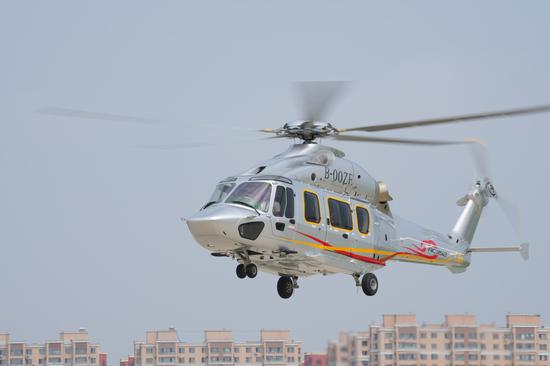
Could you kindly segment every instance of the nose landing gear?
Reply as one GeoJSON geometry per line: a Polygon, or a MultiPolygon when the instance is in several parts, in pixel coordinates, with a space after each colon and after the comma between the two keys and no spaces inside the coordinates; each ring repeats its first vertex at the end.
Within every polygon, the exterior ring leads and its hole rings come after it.
{"type": "Polygon", "coordinates": [[[236,270],[236,274],[238,278],[243,279],[248,276],[249,278],[253,278],[257,277],[258,269],[256,265],[252,263],[250,263],[246,265],[241,263],[237,265],[236,270]]]}

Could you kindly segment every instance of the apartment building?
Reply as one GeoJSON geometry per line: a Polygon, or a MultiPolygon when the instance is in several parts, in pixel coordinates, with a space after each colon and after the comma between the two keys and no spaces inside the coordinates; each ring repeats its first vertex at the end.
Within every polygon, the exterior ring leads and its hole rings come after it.
{"type": "MultiPolygon", "coordinates": [[[[235,341],[231,331],[221,330],[210,330],[204,332],[204,341],[200,343],[190,343],[180,340],[176,330],[172,328],[164,331],[147,331],[145,342],[139,341],[134,342],[134,354],[131,361],[135,366],[146,366],[219,365],[270,365],[274,366],[283,365],[299,366],[302,361],[302,342],[292,340],[290,331],[282,330],[260,330],[260,340],[248,342],[235,341]]],[[[130,366],[130,359],[121,361],[121,365],[130,366]]]]}
{"type": "Polygon", "coordinates": [[[308,352],[304,354],[304,361],[303,366],[328,366],[328,356],[326,352],[325,353],[319,352],[308,352]]]}
{"type": "Polygon", "coordinates": [[[550,328],[542,326],[538,315],[511,314],[506,316],[506,326],[499,326],[492,324],[479,324],[474,315],[446,315],[443,324],[418,324],[416,315],[384,315],[382,324],[372,324],[367,331],[351,333],[342,332],[337,341],[329,343],[327,350],[330,366],[358,366],[362,365],[377,366],[550,366],[550,328]]]}
{"type": "Polygon", "coordinates": [[[40,344],[28,344],[23,341],[11,340],[9,333],[0,333],[0,366],[107,366],[107,354],[101,352],[99,344],[90,342],[87,331],[81,328],[78,332],[60,332],[58,340],[48,340],[40,344]]]}

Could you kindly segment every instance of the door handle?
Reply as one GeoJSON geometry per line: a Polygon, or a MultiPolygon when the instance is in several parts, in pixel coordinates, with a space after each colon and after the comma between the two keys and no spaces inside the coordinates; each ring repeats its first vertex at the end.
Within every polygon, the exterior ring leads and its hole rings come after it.
{"type": "Polygon", "coordinates": [[[345,233],[341,235],[343,236],[342,237],[346,239],[348,239],[348,235],[349,234],[345,233]]]}

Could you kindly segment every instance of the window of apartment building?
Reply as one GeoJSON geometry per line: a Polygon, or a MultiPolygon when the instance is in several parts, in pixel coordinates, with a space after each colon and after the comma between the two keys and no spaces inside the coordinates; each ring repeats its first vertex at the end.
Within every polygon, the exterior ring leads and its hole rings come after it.
{"type": "Polygon", "coordinates": [[[426,360],[428,359],[428,355],[426,354],[420,354],[420,359],[422,360],[426,360]]]}
{"type": "Polygon", "coordinates": [[[216,347],[214,347],[210,349],[210,352],[215,353],[220,353],[220,349],[216,347]]]}
{"type": "Polygon", "coordinates": [[[287,357],[287,362],[291,362],[294,363],[295,361],[295,357],[291,356],[289,357],[287,357]]]}
{"type": "Polygon", "coordinates": [[[189,363],[195,363],[195,358],[193,357],[191,357],[188,359],[189,363]]]}
{"type": "Polygon", "coordinates": [[[500,360],[500,355],[493,355],[493,360],[500,360]]]}
{"type": "Polygon", "coordinates": [[[183,347],[178,347],[178,353],[185,353],[185,348],[183,347]]]}
{"type": "Polygon", "coordinates": [[[76,357],[74,362],[75,364],[79,364],[86,363],[87,361],[87,357],[76,357]]]}
{"type": "Polygon", "coordinates": [[[14,359],[10,359],[10,365],[22,365],[23,363],[23,359],[17,358],[12,358],[14,359]]]}
{"type": "Polygon", "coordinates": [[[195,351],[195,347],[189,347],[189,353],[194,353],[195,351]]]}
{"type": "Polygon", "coordinates": [[[539,334],[539,339],[544,340],[548,339],[547,338],[547,334],[539,334]]]}
{"type": "Polygon", "coordinates": [[[282,353],[283,351],[284,350],[280,347],[268,347],[267,350],[268,353],[282,353]]]}
{"type": "Polygon", "coordinates": [[[257,353],[261,353],[262,351],[263,350],[259,347],[256,347],[255,352],[257,353]]]}
{"type": "Polygon", "coordinates": [[[402,353],[398,355],[399,360],[415,360],[417,359],[416,354],[412,353],[402,353]]]}
{"type": "Polygon", "coordinates": [[[64,362],[65,360],[65,364],[69,364],[71,360],[69,358],[65,358],[64,362]]]}
{"type": "Polygon", "coordinates": [[[152,364],[153,362],[153,358],[146,358],[146,364],[152,364]]]}
{"type": "Polygon", "coordinates": [[[239,363],[240,361],[239,362],[239,357],[234,357],[234,363],[239,363]]]}
{"type": "Polygon", "coordinates": [[[289,346],[288,348],[287,346],[287,352],[290,353],[294,353],[295,349],[293,346],[289,346]]]}
{"type": "Polygon", "coordinates": [[[438,355],[436,354],[431,354],[431,360],[437,360],[438,359],[438,355]]]}
{"type": "Polygon", "coordinates": [[[505,355],[504,358],[506,360],[511,360],[511,356],[509,355],[505,355]]]}
{"type": "Polygon", "coordinates": [[[185,358],[181,357],[178,358],[178,363],[183,364],[185,362],[185,358]]]}
{"type": "Polygon", "coordinates": [[[207,347],[203,347],[201,348],[202,352],[202,353],[206,353],[207,351],[207,347]]]}
{"type": "Polygon", "coordinates": [[[539,355],[539,360],[542,361],[547,361],[548,359],[548,355],[539,355]]]}
{"type": "Polygon", "coordinates": [[[493,344],[493,350],[498,350],[499,349],[499,345],[497,344],[493,344]]]}
{"type": "Polygon", "coordinates": [[[361,343],[361,344],[363,347],[367,347],[368,345],[368,340],[363,340],[361,343]]]}
{"type": "Polygon", "coordinates": [[[219,362],[220,360],[218,356],[211,356],[210,359],[211,362],[219,362]]]}
{"type": "Polygon", "coordinates": [[[153,352],[153,348],[151,347],[147,347],[146,349],[146,353],[148,354],[152,354],[153,352]]]}
{"type": "Polygon", "coordinates": [[[477,339],[477,333],[474,332],[470,332],[468,335],[468,339],[477,339]]]}
{"type": "Polygon", "coordinates": [[[385,337],[389,339],[392,339],[393,338],[393,334],[394,333],[389,332],[385,333],[385,337]]]}
{"type": "Polygon", "coordinates": [[[415,340],[416,338],[416,333],[413,333],[409,332],[407,333],[400,333],[399,335],[399,339],[404,340],[415,340]]]}
{"type": "Polygon", "coordinates": [[[465,337],[464,338],[464,333],[456,333],[455,336],[456,339],[464,339],[465,337]]]}
{"type": "Polygon", "coordinates": [[[427,336],[426,332],[421,332],[420,334],[420,338],[423,339],[427,338],[427,336]]]}
{"type": "Polygon", "coordinates": [[[10,351],[10,355],[13,356],[22,356],[23,354],[23,350],[21,349],[11,349],[10,351]]]}
{"type": "Polygon", "coordinates": [[[426,344],[420,344],[420,348],[422,349],[426,349],[426,344]]]}
{"type": "Polygon", "coordinates": [[[25,358],[25,364],[27,365],[32,364],[32,359],[27,358],[26,360],[25,358]]]}
{"type": "Polygon", "coordinates": [[[252,357],[246,357],[246,363],[251,363],[252,361],[252,357]]]}
{"type": "Polygon", "coordinates": [[[386,360],[392,360],[393,358],[393,354],[385,354],[384,357],[386,360]]]}
{"type": "Polygon", "coordinates": [[[546,351],[548,348],[547,344],[540,344],[540,350],[542,351],[546,351]]]}
{"type": "Polygon", "coordinates": [[[506,340],[510,340],[512,338],[512,334],[511,333],[508,333],[504,334],[504,339],[506,340]]]}
{"type": "Polygon", "coordinates": [[[172,347],[159,347],[158,352],[161,354],[165,354],[174,353],[175,351],[176,350],[172,347]]]}
{"type": "Polygon", "coordinates": [[[201,358],[201,363],[205,363],[206,362],[206,358],[204,357],[201,358]]]}
{"type": "Polygon", "coordinates": [[[468,356],[468,360],[473,361],[477,360],[478,359],[478,355],[476,354],[469,354],[468,356]]]}
{"type": "Polygon", "coordinates": [[[455,360],[460,360],[460,361],[464,360],[464,354],[456,354],[455,356],[455,360]]]}
{"type": "Polygon", "coordinates": [[[464,343],[462,342],[457,342],[454,344],[454,348],[457,349],[464,349],[464,343]]]}
{"type": "Polygon", "coordinates": [[[437,348],[437,344],[431,344],[432,349],[433,348],[437,348]]]}
{"type": "Polygon", "coordinates": [[[437,338],[437,333],[433,332],[431,334],[431,339],[433,339],[437,338]]]}
{"type": "Polygon", "coordinates": [[[262,357],[256,357],[256,361],[257,363],[261,363],[263,361],[262,357]]]}
{"type": "Polygon", "coordinates": [[[96,352],[96,348],[95,347],[91,347],[90,349],[90,353],[93,354],[97,353],[96,352]]]}
{"type": "Polygon", "coordinates": [[[91,359],[90,357],[90,363],[95,364],[96,362],[96,358],[92,357],[91,359]]]}
{"type": "Polygon", "coordinates": [[[517,360],[522,361],[535,361],[535,355],[529,354],[519,354],[521,355],[517,355],[517,360]]]}
{"type": "Polygon", "coordinates": [[[223,353],[229,353],[231,352],[231,348],[229,347],[224,347],[223,349],[223,353]]]}
{"type": "Polygon", "coordinates": [[[234,351],[235,353],[239,353],[240,352],[240,348],[238,347],[234,347],[234,351]]]}
{"type": "Polygon", "coordinates": [[[393,347],[393,343],[385,343],[384,345],[384,349],[391,350],[393,347]]]}
{"type": "Polygon", "coordinates": [[[533,333],[521,333],[517,335],[517,338],[521,340],[531,340],[535,339],[535,334],[533,333]]]}
{"type": "Polygon", "coordinates": [[[492,335],[493,340],[498,340],[499,338],[499,334],[493,333],[493,337],[492,335]]]}
{"type": "Polygon", "coordinates": [[[46,354],[45,353],[45,348],[40,348],[39,350],[39,354],[42,355],[46,354]]]}
{"type": "Polygon", "coordinates": [[[478,344],[475,342],[469,342],[467,345],[468,348],[472,349],[472,348],[474,349],[478,347],[478,344]]]}
{"type": "Polygon", "coordinates": [[[228,363],[232,361],[232,357],[230,356],[223,356],[222,361],[228,363]]]}

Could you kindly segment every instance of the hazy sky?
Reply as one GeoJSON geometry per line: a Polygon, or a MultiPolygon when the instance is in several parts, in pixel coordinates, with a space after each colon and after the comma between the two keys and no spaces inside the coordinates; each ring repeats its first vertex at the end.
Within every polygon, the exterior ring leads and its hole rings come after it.
{"type": "MultiPolygon", "coordinates": [[[[361,330],[384,313],[416,312],[420,320],[441,321],[445,312],[474,312],[481,321],[503,323],[506,312],[538,313],[550,325],[548,211],[550,114],[400,131],[380,135],[450,139],[476,136],[485,140],[491,152],[493,177],[497,191],[515,201],[523,210],[523,238],[531,243],[531,261],[523,262],[517,254],[476,254],[467,273],[454,275],[444,268],[393,263],[377,273],[381,288],[374,298],[364,296],[347,275],[301,279],[300,288],[288,302],[277,297],[275,276],[260,273],[255,280],[237,280],[232,260],[212,257],[195,243],[180,218],[192,214],[206,202],[217,180],[245,169],[287,148],[289,141],[261,142],[170,151],[137,150],[133,145],[254,139],[256,133],[185,127],[213,123],[254,128],[277,127],[298,117],[291,82],[298,80],[352,80],[353,87],[331,115],[333,124],[344,127],[550,103],[550,3],[546,1],[464,1],[457,3],[434,1],[400,2],[266,1],[117,1],[1,1],[0,6],[0,256],[0,331],[9,331],[17,340],[40,341],[57,337],[57,331],[86,327],[109,354],[111,366],[131,350],[132,340],[143,339],[145,330],[176,326],[184,340],[201,340],[203,328],[232,328],[240,340],[255,339],[259,328],[289,328],[308,350],[319,350],[342,329],[361,330]],[[43,106],[58,106],[180,121],[164,126],[89,121],[32,114],[43,106]]],[[[454,203],[475,179],[469,152],[462,147],[420,148],[336,142],[332,144],[390,186],[393,212],[443,232],[448,232],[461,211],[454,203]]],[[[494,202],[483,215],[474,243],[480,245],[508,245],[518,240],[494,202]]]]}

